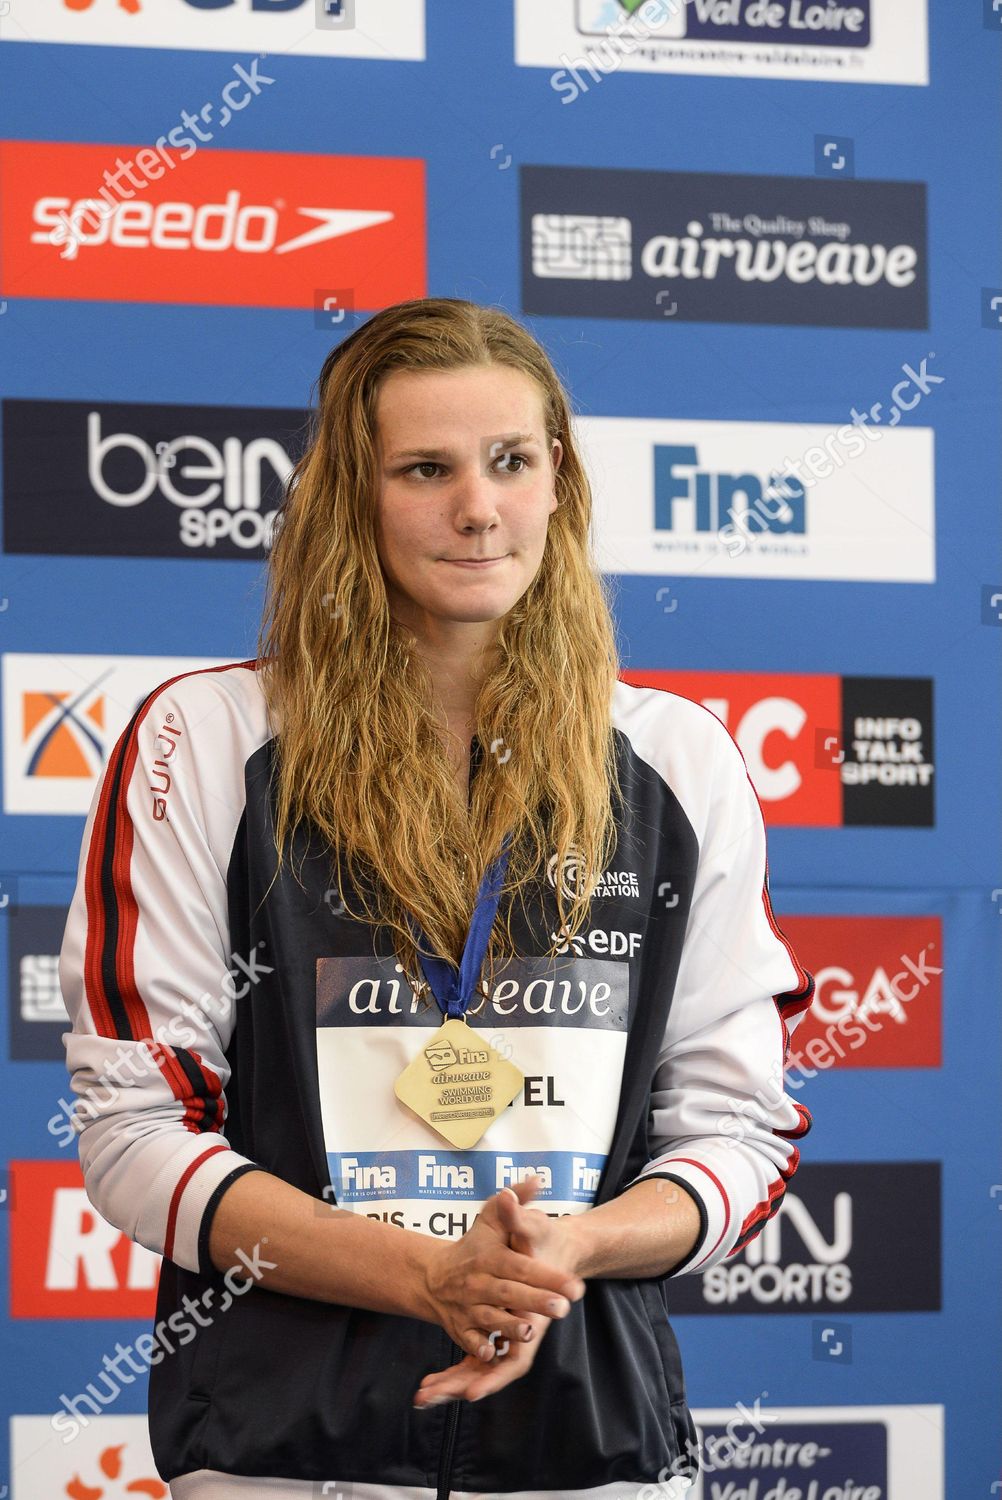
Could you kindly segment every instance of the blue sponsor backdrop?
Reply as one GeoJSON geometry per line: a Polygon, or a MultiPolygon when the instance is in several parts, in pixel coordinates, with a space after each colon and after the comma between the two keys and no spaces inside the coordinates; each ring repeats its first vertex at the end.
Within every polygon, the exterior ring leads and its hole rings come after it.
{"type": "MultiPolygon", "coordinates": [[[[942,384],[901,422],[935,429],[936,583],[922,584],[680,578],[670,615],[654,601],[664,576],[622,576],[617,607],[626,666],[933,678],[936,721],[935,827],[774,828],[769,836],[774,907],[781,913],[943,913],[945,961],[943,1069],[822,1072],[803,1095],[816,1117],[803,1154],[812,1163],[942,1162],[942,1310],[844,1312],[852,1359],[830,1357],[807,1306],[801,1315],[677,1316],[692,1406],[723,1407],[762,1395],[775,1405],[945,1404],[947,1495],[986,1495],[998,1473],[1000,1285],[999,1018],[1002,861],[999,848],[1000,640],[993,585],[1002,590],[998,424],[1002,325],[990,300],[999,293],[1000,28],[989,4],[930,0],[928,86],[618,72],[565,105],[544,67],[515,67],[511,5],[428,0],[426,62],[268,55],[274,84],[229,124],[223,149],[423,158],[426,163],[428,294],[462,296],[522,314],[549,350],[582,415],[835,423],[888,394],[903,369],[933,355],[942,384]],[[819,137],[850,146],[855,178],[875,240],[895,228],[928,244],[919,285],[901,302],[854,288],[845,304],[803,287],[774,290],[730,279],[725,300],[693,302],[678,319],[643,309],[623,282],[525,281],[532,250],[525,212],[624,214],[661,180],[629,174],[722,174],[734,180],[797,178],[797,211],[808,212],[819,137]],[[575,181],[598,183],[591,205],[575,181]]],[[[0,319],[6,399],[302,409],[336,330],[303,309],[10,299],[0,319]]],[[[2,651],[249,657],[262,596],[259,563],[218,558],[18,554],[0,560],[2,651]]],[[[233,53],[48,44],[2,46],[2,135],[11,140],[142,145],[219,90],[240,49],[241,4],[232,6],[233,53]]],[[[2,1309],[4,1410],[48,1414],[62,1391],[82,1390],[116,1340],[136,1338],[136,1320],[10,1321],[2,1309]]],[[[79,816],[4,815],[0,873],[21,904],[59,906],[69,900],[83,823],[79,816]]],[[[54,1159],[60,1154],[45,1126],[68,1084],[59,1062],[7,1057],[2,1070],[6,1159],[54,1159]]],[[[929,1204],[917,1202],[882,1245],[891,1264],[938,1258],[929,1204]]],[[[881,1484],[883,1448],[859,1449],[856,1473],[881,1484]]],[[[143,1381],[122,1393],[121,1410],[143,1411],[143,1381]]],[[[666,205],[660,232],[684,234],[666,205]]],[[[0,1483],[6,1478],[6,1431],[0,1428],[0,1483]]],[[[16,744],[16,726],[4,725],[5,754],[16,744]]]]}

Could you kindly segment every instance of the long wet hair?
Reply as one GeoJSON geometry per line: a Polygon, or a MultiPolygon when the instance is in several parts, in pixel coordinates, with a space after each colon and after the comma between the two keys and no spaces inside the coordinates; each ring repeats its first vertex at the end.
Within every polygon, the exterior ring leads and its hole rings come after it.
{"type": "Polygon", "coordinates": [[[485,994],[515,950],[510,925],[513,896],[539,877],[555,885],[562,934],[549,949],[559,953],[587,919],[592,891],[613,852],[621,800],[610,706],[619,665],[607,587],[590,552],[591,490],[573,438],[568,398],[544,350],[522,325],[503,311],[456,298],[407,300],[378,312],[329,353],[321,370],[308,447],[292,470],[276,521],[258,647],[259,671],[275,734],[273,800],[278,875],[287,838],[303,823],[332,857],[330,891],[346,914],[391,930],[396,957],[415,992],[427,993],[408,916],[415,917],[437,953],[458,967],[481,878],[509,831],[513,836],[508,869],[480,983],[485,994]],[[489,672],[476,699],[473,728],[483,750],[468,812],[460,807],[440,725],[432,715],[433,684],[411,633],[391,619],[375,530],[378,483],[375,412],[380,383],[390,371],[450,371],[497,365],[532,376],[542,395],[547,451],[555,437],[563,446],[543,556],[534,581],[499,625],[489,672]],[[351,910],[342,880],[342,859],[362,910],[351,910]]]}

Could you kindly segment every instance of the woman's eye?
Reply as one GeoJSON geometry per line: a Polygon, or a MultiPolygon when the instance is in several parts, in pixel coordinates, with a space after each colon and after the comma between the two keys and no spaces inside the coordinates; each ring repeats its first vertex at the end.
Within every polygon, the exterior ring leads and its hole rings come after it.
{"type": "MultiPolygon", "coordinates": [[[[495,464],[500,464],[503,470],[515,473],[522,473],[529,464],[528,456],[520,453],[501,454],[498,459],[494,460],[495,464]],[[513,466],[516,461],[521,465],[517,470],[513,466]]],[[[411,466],[403,472],[410,474],[417,470],[440,469],[442,465],[429,461],[425,461],[411,466]]]]}

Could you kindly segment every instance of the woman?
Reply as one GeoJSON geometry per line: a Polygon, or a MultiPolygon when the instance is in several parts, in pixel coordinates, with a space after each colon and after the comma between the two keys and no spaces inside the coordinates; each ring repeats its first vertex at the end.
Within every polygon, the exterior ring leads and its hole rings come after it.
{"type": "Polygon", "coordinates": [[[696,1468],[698,1446],[667,1306],[669,1277],[709,1269],[747,1244],[779,1206],[811,1117],[782,1090],[789,1034],[814,992],[771,915],[762,814],[736,745],[713,714],[680,696],[619,682],[610,608],[589,550],[590,496],[562,386],[540,345],[508,314],[447,298],[387,307],[331,351],[320,375],[315,433],[291,478],[270,558],[268,604],[255,659],[161,683],[141,705],[117,744],[89,814],[59,972],[73,1024],[67,1059],[81,1104],[80,1154],[89,1198],[107,1220],[163,1257],[150,1362],[150,1431],[157,1468],[180,1500],[259,1495],[441,1496],[501,1492],[525,1496],[683,1494],[696,1468]],[[128,1065],[129,1083],[98,1095],[98,1083],[128,1065]]]}

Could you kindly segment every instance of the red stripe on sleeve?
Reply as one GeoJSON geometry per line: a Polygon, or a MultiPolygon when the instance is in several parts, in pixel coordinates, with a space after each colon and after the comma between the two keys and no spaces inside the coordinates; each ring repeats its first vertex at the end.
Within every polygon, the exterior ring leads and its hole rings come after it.
{"type": "Polygon", "coordinates": [[[200,1165],[215,1153],[230,1149],[224,1144],[218,1144],[210,1147],[189,1164],[175,1187],[168,1213],[163,1254],[165,1258],[172,1259],[177,1216],[182,1192],[187,1183],[200,1165]]]}

